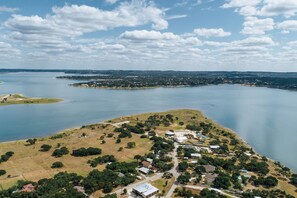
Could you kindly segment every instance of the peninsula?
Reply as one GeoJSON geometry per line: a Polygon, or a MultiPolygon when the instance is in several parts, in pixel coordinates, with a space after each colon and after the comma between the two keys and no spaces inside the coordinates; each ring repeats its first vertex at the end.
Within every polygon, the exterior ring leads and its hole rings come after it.
{"type": "Polygon", "coordinates": [[[149,197],[157,195],[161,197],[253,197],[296,197],[297,176],[288,168],[279,163],[258,154],[233,131],[222,126],[205,117],[201,112],[194,110],[174,110],[166,112],[142,114],[118,118],[99,123],[66,130],[53,136],[36,139],[0,143],[0,152],[1,156],[0,165],[0,197],[29,197],[36,197],[45,195],[53,197],[102,197],[109,198],[134,196],[149,197]]]}
{"type": "Polygon", "coordinates": [[[232,85],[237,84],[248,86],[264,87],[291,90],[297,90],[297,73],[260,72],[219,72],[177,71],[133,71],[124,70],[126,71],[114,70],[103,71],[83,70],[79,70],[75,71],[64,71],[69,75],[57,77],[59,79],[77,80],[78,82],[71,85],[76,87],[99,88],[124,89],[154,88],[157,87],[190,87],[210,85],[228,84],[232,85]]]}
{"type": "Polygon", "coordinates": [[[61,99],[47,98],[34,98],[26,97],[20,94],[6,94],[4,95],[0,95],[0,106],[10,105],[23,104],[41,104],[56,103],[62,101],[61,99]]]}

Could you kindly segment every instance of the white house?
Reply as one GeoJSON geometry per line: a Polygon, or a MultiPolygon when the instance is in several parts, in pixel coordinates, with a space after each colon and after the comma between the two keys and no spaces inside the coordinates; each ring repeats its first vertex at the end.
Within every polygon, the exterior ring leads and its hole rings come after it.
{"type": "Polygon", "coordinates": [[[197,153],[191,153],[191,158],[201,158],[201,154],[197,153]]]}
{"type": "Polygon", "coordinates": [[[145,184],[142,184],[132,189],[132,192],[139,196],[143,198],[148,198],[153,196],[159,193],[159,189],[147,183],[143,183],[145,184]]]}
{"type": "Polygon", "coordinates": [[[141,167],[139,170],[139,172],[143,173],[144,174],[148,174],[150,170],[151,169],[149,169],[145,167],[141,167]]]}
{"type": "Polygon", "coordinates": [[[168,131],[164,134],[167,136],[171,137],[175,136],[175,133],[171,131],[168,131]]]}
{"type": "Polygon", "coordinates": [[[221,147],[218,145],[210,145],[210,149],[219,149],[221,147]]]}
{"type": "Polygon", "coordinates": [[[183,136],[181,137],[176,137],[175,140],[176,142],[181,143],[185,142],[188,138],[183,136]]]}

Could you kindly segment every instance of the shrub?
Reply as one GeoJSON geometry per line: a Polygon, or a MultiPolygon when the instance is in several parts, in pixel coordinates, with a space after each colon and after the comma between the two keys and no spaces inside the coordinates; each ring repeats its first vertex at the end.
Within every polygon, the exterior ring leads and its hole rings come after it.
{"type": "Polygon", "coordinates": [[[121,139],[117,139],[116,142],[117,144],[121,143],[121,139]]]}
{"type": "Polygon", "coordinates": [[[6,173],[6,171],[1,169],[0,170],[0,176],[7,174],[6,173]]]}
{"type": "Polygon", "coordinates": [[[37,139],[33,138],[35,139],[29,139],[25,141],[30,145],[34,145],[36,143],[37,139]]]}
{"type": "Polygon", "coordinates": [[[62,162],[54,162],[51,167],[52,168],[60,168],[64,166],[62,162]]]}
{"type": "Polygon", "coordinates": [[[136,145],[136,143],[134,142],[128,142],[127,144],[127,148],[129,148],[130,149],[135,147],[136,145]]]}
{"type": "Polygon", "coordinates": [[[51,145],[43,144],[40,149],[40,151],[44,152],[48,151],[53,147],[51,145]]]}
{"type": "Polygon", "coordinates": [[[59,149],[55,149],[52,155],[52,156],[56,157],[60,157],[64,155],[66,155],[70,152],[69,151],[66,147],[62,147],[59,149]]]}

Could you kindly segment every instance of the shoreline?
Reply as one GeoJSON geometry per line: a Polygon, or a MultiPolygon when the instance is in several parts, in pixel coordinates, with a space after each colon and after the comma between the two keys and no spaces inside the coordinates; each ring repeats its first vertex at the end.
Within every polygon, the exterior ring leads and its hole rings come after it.
{"type": "MultiPolygon", "coordinates": [[[[39,139],[48,138],[55,135],[64,133],[68,131],[76,130],[81,129],[82,126],[85,126],[94,125],[107,123],[109,120],[113,120],[123,118],[132,117],[149,114],[156,114],[175,111],[188,111],[186,110],[194,111],[198,111],[204,117],[209,120],[213,123],[229,131],[237,137],[242,143],[249,148],[251,148],[257,155],[262,157],[266,157],[270,162],[275,163],[279,162],[281,165],[286,166],[280,161],[271,158],[259,152],[253,147],[245,140],[234,130],[230,128],[226,127],[222,124],[221,124],[217,121],[205,115],[203,111],[198,109],[179,108],[177,109],[167,109],[161,112],[155,111],[138,113],[134,114],[123,115],[119,117],[111,117],[110,119],[92,123],[86,124],[85,124],[78,126],[69,127],[64,129],[58,130],[51,134],[38,137],[39,136],[31,137],[23,139],[4,141],[0,141],[0,146],[2,143],[5,144],[21,142],[25,142],[27,139],[31,139],[34,138],[39,139]]],[[[297,170],[292,169],[294,168],[289,167],[292,171],[297,173],[297,170]]]]}
{"type": "MultiPolygon", "coordinates": [[[[188,129],[186,124],[200,123],[203,122],[214,127],[210,133],[217,137],[211,137],[203,143],[203,147],[210,145],[210,142],[216,138],[222,139],[226,138],[229,140],[234,139],[239,140],[235,147],[229,142],[227,144],[230,150],[230,156],[234,156],[232,153],[242,147],[248,149],[247,151],[252,153],[252,157],[260,162],[264,162],[263,155],[267,158],[266,162],[270,171],[269,175],[277,177],[277,175],[284,165],[259,153],[243,139],[233,130],[222,125],[206,116],[203,112],[195,109],[187,109],[177,109],[158,112],[154,111],[150,112],[138,113],[115,117],[107,120],[77,127],[72,127],[62,130],[50,135],[37,138],[36,146],[30,147],[25,145],[26,139],[1,142],[2,151],[13,151],[18,155],[13,158],[11,163],[15,163],[31,157],[32,161],[28,162],[28,166],[33,167],[37,166],[37,163],[42,162],[42,166],[38,166],[38,171],[42,171],[43,175],[35,175],[35,172],[24,168],[21,164],[14,166],[12,171],[11,164],[3,165],[2,169],[8,169],[10,174],[19,176],[13,179],[9,179],[3,178],[4,189],[11,187],[12,183],[20,179],[25,175],[28,180],[35,181],[44,178],[49,178],[58,172],[48,167],[48,160],[53,163],[57,158],[52,158],[48,152],[40,153],[38,148],[44,144],[55,145],[60,144],[71,149],[84,147],[97,146],[102,149],[104,154],[110,154],[110,152],[117,156],[116,158],[124,161],[131,159],[138,153],[146,153],[149,149],[151,144],[147,142],[141,142],[144,144],[131,153],[127,150],[129,154],[119,157],[118,148],[110,147],[110,144],[114,144],[114,139],[106,139],[108,145],[98,144],[98,140],[102,137],[102,134],[109,134],[117,123],[130,122],[134,124],[147,120],[150,116],[159,115],[166,115],[170,114],[179,118],[174,121],[168,126],[160,126],[155,132],[161,137],[165,136],[165,132],[171,129],[175,131],[188,129]],[[184,121],[186,125],[179,125],[179,121],[184,121]],[[229,136],[224,136],[223,132],[229,133],[229,136]],[[85,136],[81,135],[84,131],[87,135],[85,136]],[[63,134],[58,137],[57,134],[63,134]],[[45,154],[48,157],[44,158],[45,154]]],[[[61,171],[65,171],[78,174],[82,176],[86,176],[93,169],[85,162],[93,158],[92,157],[78,158],[74,158],[70,155],[67,155],[59,160],[67,165],[61,171]]],[[[293,187],[289,183],[289,178],[282,173],[278,179],[279,185],[275,189],[280,189],[286,191],[288,186],[288,192],[295,194],[292,190],[293,187]],[[282,178],[287,179],[282,181],[282,178]]],[[[224,160],[226,156],[220,156],[211,152],[205,155],[224,160]]],[[[139,134],[134,134],[132,139],[139,138],[138,142],[146,139],[141,139],[139,134]]],[[[123,139],[122,145],[116,145],[116,147],[123,146],[131,139],[123,139]]],[[[249,190],[252,186],[246,186],[245,190],[249,190]]],[[[290,169],[289,173],[292,174],[296,171],[290,169]]],[[[251,170],[251,174],[259,174],[251,170]]],[[[190,140],[185,144],[192,144],[190,140]]]]}
{"type": "Polygon", "coordinates": [[[266,89],[275,89],[287,91],[296,92],[297,90],[295,89],[289,89],[277,87],[261,85],[239,84],[236,83],[234,84],[229,83],[213,84],[197,85],[193,86],[189,85],[171,86],[161,86],[143,87],[117,87],[99,86],[85,86],[85,84],[82,85],[74,83],[75,84],[70,84],[68,85],[73,87],[80,88],[99,89],[118,90],[144,90],[148,89],[165,88],[191,88],[208,86],[212,86],[227,85],[231,86],[233,85],[237,85],[245,87],[268,88],[266,89]]]}
{"type": "Polygon", "coordinates": [[[25,96],[22,94],[18,93],[15,93],[11,94],[4,94],[0,95],[1,102],[0,100],[0,106],[20,105],[41,104],[49,104],[61,102],[65,101],[63,99],[53,98],[48,98],[30,97],[25,96]]]}
{"type": "MultiPolygon", "coordinates": [[[[114,117],[110,119],[99,122],[87,124],[86,125],[76,126],[63,129],[53,133],[51,135],[47,135],[39,137],[30,137],[32,138],[41,139],[45,138],[49,138],[52,136],[59,134],[65,133],[69,131],[81,129],[83,127],[81,126],[86,126],[102,124],[108,124],[108,120],[124,119],[129,117],[133,117],[138,116],[150,114],[157,114],[169,112],[182,111],[196,111],[200,113],[203,117],[209,120],[214,124],[219,126],[235,135],[235,137],[239,139],[243,144],[249,148],[251,148],[255,153],[257,155],[261,157],[265,157],[270,161],[274,163],[276,162],[280,162],[281,165],[285,165],[281,162],[275,160],[266,156],[266,155],[260,153],[245,140],[234,130],[230,128],[226,127],[213,119],[212,119],[205,115],[203,111],[195,109],[179,108],[181,109],[170,109],[159,112],[153,112],[155,111],[149,112],[144,112],[139,114],[135,114],[123,115],[119,117],[114,117]]],[[[20,142],[24,142],[28,139],[30,139],[31,138],[27,138],[25,139],[13,140],[1,142],[0,140],[0,145],[3,144],[15,143],[20,142]]],[[[291,171],[294,172],[296,171],[291,171]]]]}

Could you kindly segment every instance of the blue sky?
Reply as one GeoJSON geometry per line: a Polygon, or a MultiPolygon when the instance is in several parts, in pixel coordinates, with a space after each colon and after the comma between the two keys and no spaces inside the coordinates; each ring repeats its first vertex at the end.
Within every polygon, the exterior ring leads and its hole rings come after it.
{"type": "Polygon", "coordinates": [[[53,0],[28,0],[24,1],[16,0],[0,0],[0,68],[45,68],[60,69],[64,68],[75,69],[126,69],[193,70],[215,70],[228,71],[232,70],[245,71],[297,71],[297,0],[291,0],[75,0],[71,1],[53,0]]]}

